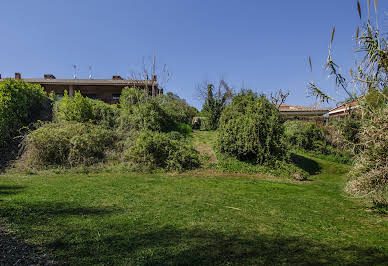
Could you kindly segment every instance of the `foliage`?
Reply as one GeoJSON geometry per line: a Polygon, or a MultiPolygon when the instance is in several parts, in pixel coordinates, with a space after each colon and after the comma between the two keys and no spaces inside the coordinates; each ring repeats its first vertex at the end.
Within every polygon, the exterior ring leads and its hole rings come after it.
{"type": "Polygon", "coordinates": [[[88,99],[92,104],[92,118],[90,121],[96,124],[110,128],[112,128],[116,127],[117,120],[119,116],[119,110],[116,105],[110,105],[103,102],[99,100],[88,99]]]}
{"type": "Polygon", "coordinates": [[[214,95],[214,85],[210,84],[207,85],[207,93],[205,102],[203,106],[203,110],[201,111],[204,115],[208,117],[208,125],[205,129],[212,130],[217,129],[219,120],[221,116],[221,114],[227,103],[234,93],[232,91],[223,80],[221,80],[218,90],[218,94],[214,95]],[[225,87],[225,92],[221,92],[221,87],[225,87]]]}
{"type": "Polygon", "coordinates": [[[324,132],[322,128],[313,123],[302,121],[294,120],[290,120],[285,122],[285,140],[288,144],[297,148],[305,149],[310,151],[314,149],[318,141],[324,141],[324,132]]]}
{"type": "Polygon", "coordinates": [[[145,103],[147,100],[148,96],[143,93],[145,92],[139,89],[140,88],[132,87],[127,87],[122,90],[120,97],[120,108],[123,110],[130,111],[131,108],[136,105],[141,103],[145,103]]]}
{"type": "Polygon", "coordinates": [[[185,136],[188,136],[192,134],[192,129],[190,125],[183,123],[177,123],[176,126],[175,131],[180,133],[181,134],[185,136]]]}
{"type": "Polygon", "coordinates": [[[177,95],[170,92],[169,92],[165,95],[159,95],[157,99],[160,103],[161,107],[164,109],[165,113],[169,115],[176,123],[180,123],[191,124],[193,117],[194,117],[198,114],[198,110],[196,108],[189,105],[187,103],[184,99],[182,99],[177,95]]]}
{"type": "Polygon", "coordinates": [[[86,97],[83,97],[79,91],[76,91],[72,99],[68,94],[65,90],[63,98],[55,103],[55,108],[54,117],[55,121],[60,122],[71,121],[83,123],[88,122],[100,125],[107,127],[115,127],[115,122],[118,116],[119,112],[116,106],[107,104],[101,101],[97,100],[90,99],[86,97]]]}
{"type": "Polygon", "coordinates": [[[376,112],[371,113],[369,119],[363,120],[360,136],[360,142],[364,146],[360,153],[356,156],[356,164],[350,175],[351,179],[346,188],[346,191],[354,195],[367,195],[371,196],[374,202],[388,204],[388,122],[388,103],[385,107],[376,112]]]}
{"type": "Polygon", "coordinates": [[[141,132],[137,138],[134,145],[130,151],[130,160],[147,169],[164,168],[170,170],[180,171],[190,169],[197,168],[199,165],[199,157],[197,151],[190,145],[183,140],[177,139],[174,135],[158,132],[154,132],[146,130],[141,132]]]}
{"type": "Polygon", "coordinates": [[[63,166],[89,165],[104,160],[105,156],[105,152],[112,144],[115,138],[113,132],[100,126],[87,123],[70,122],[64,123],[48,123],[28,134],[25,139],[25,153],[24,158],[27,164],[32,167],[63,166]]]}
{"type": "Polygon", "coordinates": [[[0,83],[0,148],[5,147],[7,143],[14,137],[18,135],[21,128],[28,125],[36,120],[40,118],[41,113],[44,108],[44,104],[48,99],[43,91],[43,88],[39,85],[35,85],[27,83],[22,80],[7,79],[0,83]]]}
{"type": "Polygon", "coordinates": [[[353,114],[339,120],[337,126],[340,132],[345,140],[350,146],[354,153],[357,153],[359,150],[359,141],[360,143],[359,135],[361,127],[361,118],[357,113],[353,113],[353,114]]]}
{"type": "Polygon", "coordinates": [[[120,116],[120,128],[126,130],[147,130],[167,132],[175,129],[176,125],[170,116],[163,110],[158,102],[154,99],[148,99],[148,101],[144,103],[139,103],[134,105],[129,109],[122,109],[120,116]]]}
{"type": "Polygon", "coordinates": [[[281,141],[283,134],[283,124],[277,108],[266,99],[264,95],[258,96],[251,91],[243,91],[233,98],[231,105],[224,110],[220,119],[217,140],[217,147],[220,152],[233,156],[240,160],[247,161],[251,161],[261,164],[284,159],[286,154],[284,146],[281,141]]]}
{"type": "MultiPolygon", "coordinates": [[[[340,163],[350,163],[354,153],[348,148],[349,146],[344,143],[346,140],[342,133],[338,133],[338,125],[334,126],[323,126],[312,122],[295,120],[290,120],[285,122],[285,126],[284,143],[293,149],[307,151],[314,154],[316,156],[340,163]],[[340,136],[336,136],[336,134],[341,134],[340,136]]],[[[347,127],[347,129],[351,129],[347,127]]]]}
{"type": "MultiPolygon", "coordinates": [[[[331,54],[331,47],[333,42],[335,29],[333,27],[329,48],[329,54],[326,66],[335,81],[336,86],[344,91],[351,100],[356,100],[359,105],[358,111],[362,120],[362,128],[360,134],[354,134],[353,130],[344,134],[353,139],[359,138],[360,151],[355,160],[355,165],[351,175],[352,179],[348,185],[347,191],[355,195],[371,195],[375,203],[386,202],[383,191],[386,189],[387,169],[385,163],[378,163],[382,159],[377,147],[385,145],[381,143],[382,139],[386,141],[387,131],[379,131],[378,126],[373,124],[373,122],[381,122],[377,117],[385,112],[384,110],[388,102],[387,84],[388,82],[388,48],[386,39],[384,33],[378,28],[377,9],[377,1],[374,1],[376,22],[374,25],[370,19],[369,2],[368,0],[368,17],[363,25],[362,20],[361,6],[357,1],[357,9],[361,22],[360,27],[357,27],[355,40],[359,54],[356,58],[359,59],[356,66],[356,71],[350,69],[350,78],[348,79],[339,73],[337,64],[333,60],[331,54]],[[371,154],[378,157],[372,159],[371,154]],[[372,166],[374,159],[377,164],[372,166]],[[366,134],[380,134],[376,136],[366,134]]],[[[312,94],[323,100],[331,98],[321,90],[311,88],[312,94]]]]}
{"type": "Polygon", "coordinates": [[[271,166],[265,165],[252,164],[248,162],[241,161],[231,157],[226,157],[218,156],[220,157],[216,165],[216,169],[218,169],[227,172],[241,173],[258,174],[265,174],[273,176],[296,180],[301,181],[306,180],[309,175],[308,173],[294,164],[284,161],[286,160],[273,162],[271,166]]]}

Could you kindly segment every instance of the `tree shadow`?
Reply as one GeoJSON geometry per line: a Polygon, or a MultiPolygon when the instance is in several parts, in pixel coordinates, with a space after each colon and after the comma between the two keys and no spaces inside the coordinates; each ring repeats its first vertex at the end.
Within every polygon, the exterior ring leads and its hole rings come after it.
{"type": "Polygon", "coordinates": [[[136,222],[128,218],[117,218],[113,215],[122,212],[117,208],[101,208],[78,205],[72,202],[37,202],[29,204],[25,202],[11,202],[0,207],[0,216],[19,227],[24,236],[28,238],[39,237],[41,244],[38,249],[50,251],[59,263],[70,264],[97,264],[120,265],[124,264],[147,265],[163,264],[176,265],[183,265],[204,264],[208,265],[235,264],[305,264],[377,264],[386,262],[388,257],[384,250],[366,246],[361,243],[356,245],[345,245],[332,239],[325,242],[302,236],[292,236],[285,234],[265,234],[254,231],[247,233],[222,231],[205,227],[189,228],[179,227],[172,225],[160,225],[150,218],[136,218],[136,222]],[[47,235],[44,239],[40,238],[43,232],[47,235]],[[73,216],[75,222],[69,222],[73,216]],[[83,222],[83,218],[90,222],[83,222]]]}
{"type": "Polygon", "coordinates": [[[293,163],[310,174],[311,175],[316,175],[320,173],[321,168],[319,164],[315,161],[311,159],[305,157],[294,153],[291,153],[291,159],[293,163]]]}
{"type": "Polygon", "coordinates": [[[85,230],[81,232],[67,231],[66,234],[81,234],[86,237],[76,243],[60,238],[47,244],[47,248],[54,249],[61,254],[68,253],[62,258],[65,263],[100,264],[125,264],[148,265],[216,265],[237,264],[250,265],[261,264],[265,265],[282,264],[300,264],[304,265],[327,264],[377,264],[386,262],[388,258],[384,251],[374,248],[351,245],[339,247],[300,237],[258,234],[254,235],[231,234],[201,229],[179,229],[173,226],[166,226],[155,230],[142,233],[128,230],[119,226],[113,226],[107,236],[102,235],[99,239],[92,238],[92,233],[85,230]]]}
{"type": "Polygon", "coordinates": [[[0,195],[11,195],[16,194],[22,191],[19,191],[23,189],[26,187],[20,186],[14,186],[0,185],[0,195]]]}

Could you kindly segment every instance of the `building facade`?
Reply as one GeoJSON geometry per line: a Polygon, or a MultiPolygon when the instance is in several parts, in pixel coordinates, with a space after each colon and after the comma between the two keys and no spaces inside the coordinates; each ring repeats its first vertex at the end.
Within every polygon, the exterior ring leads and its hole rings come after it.
{"type": "MultiPolygon", "coordinates": [[[[156,75],[153,76],[151,80],[128,80],[124,79],[119,76],[113,76],[112,79],[57,79],[53,74],[45,74],[43,78],[26,78],[22,80],[33,84],[37,84],[41,85],[46,93],[55,93],[59,98],[64,95],[66,89],[70,96],[73,96],[75,91],[79,91],[83,96],[104,101],[109,104],[113,104],[118,103],[123,88],[128,87],[135,87],[141,90],[145,90],[150,96],[155,97],[160,94],[163,94],[163,89],[159,89],[156,75]]],[[[15,79],[22,79],[21,74],[19,73],[15,73],[15,79]]],[[[4,80],[0,76],[0,81],[4,80]]]]}

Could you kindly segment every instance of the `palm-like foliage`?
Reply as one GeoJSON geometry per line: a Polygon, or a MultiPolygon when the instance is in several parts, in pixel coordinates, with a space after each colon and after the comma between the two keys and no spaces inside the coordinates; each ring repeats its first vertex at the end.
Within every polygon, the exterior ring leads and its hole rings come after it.
{"type": "MultiPolygon", "coordinates": [[[[388,167],[387,150],[387,142],[388,138],[387,125],[388,103],[388,53],[387,42],[378,27],[377,18],[377,0],[374,0],[376,16],[376,22],[374,26],[371,22],[369,12],[370,0],[368,0],[368,17],[366,23],[356,29],[356,35],[357,53],[361,54],[359,62],[356,67],[357,71],[356,73],[351,69],[349,82],[343,75],[338,72],[338,66],[333,60],[331,55],[332,43],[334,38],[335,28],[333,28],[330,41],[328,58],[326,64],[326,69],[329,73],[329,76],[334,77],[337,88],[341,88],[347,94],[348,98],[352,100],[356,99],[359,103],[361,114],[363,118],[361,122],[362,125],[359,133],[360,143],[360,153],[356,155],[354,167],[350,173],[351,179],[346,188],[346,191],[354,195],[359,195],[370,196],[376,204],[388,204],[388,178],[387,171],[388,167]]],[[[310,82],[308,86],[311,93],[323,102],[324,101],[335,100],[316,86],[315,82],[310,82]]],[[[357,2],[357,8],[360,19],[362,19],[361,8],[359,2],[357,2]]],[[[309,57],[310,69],[312,70],[311,60],[309,57]]]]}

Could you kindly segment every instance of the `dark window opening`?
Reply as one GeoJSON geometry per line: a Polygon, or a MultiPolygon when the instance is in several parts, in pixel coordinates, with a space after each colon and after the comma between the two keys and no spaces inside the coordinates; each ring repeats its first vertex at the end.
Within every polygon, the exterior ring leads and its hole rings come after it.
{"type": "Polygon", "coordinates": [[[83,94],[83,96],[91,99],[97,99],[97,98],[96,94],[83,94]]]}
{"type": "Polygon", "coordinates": [[[119,100],[121,95],[119,94],[112,94],[112,99],[115,100],[119,100]]]}

